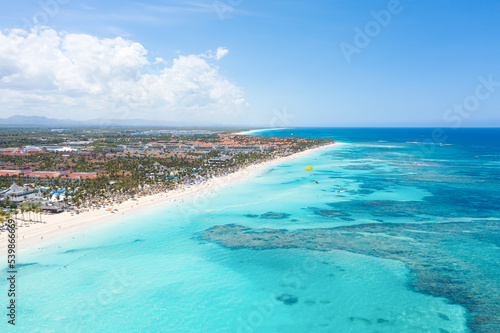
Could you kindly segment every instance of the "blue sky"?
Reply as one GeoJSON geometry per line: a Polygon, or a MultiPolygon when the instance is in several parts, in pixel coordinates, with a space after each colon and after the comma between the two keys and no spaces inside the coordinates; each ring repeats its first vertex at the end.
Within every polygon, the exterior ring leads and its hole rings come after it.
{"type": "Polygon", "coordinates": [[[272,127],[303,126],[429,126],[450,127],[500,126],[500,1],[413,1],[409,0],[371,1],[263,1],[259,0],[127,1],[42,0],[4,3],[0,16],[0,100],[4,117],[19,114],[81,119],[101,117],[157,119],[177,121],[272,127]]]}

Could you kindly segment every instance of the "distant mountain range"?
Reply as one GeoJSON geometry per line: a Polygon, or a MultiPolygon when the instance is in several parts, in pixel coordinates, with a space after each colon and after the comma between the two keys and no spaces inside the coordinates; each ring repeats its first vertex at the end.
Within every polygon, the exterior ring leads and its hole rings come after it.
{"type": "Polygon", "coordinates": [[[66,119],[61,119],[49,118],[42,116],[27,116],[17,115],[6,118],[0,118],[0,127],[48,127],[52,128],[59,127],[185,127],[189,126],[194,127],[229,127],[216,124],[210,124],[198,122],[178,122],[137,119],[111,119],[101,118],[82,121],[66,119]]]}

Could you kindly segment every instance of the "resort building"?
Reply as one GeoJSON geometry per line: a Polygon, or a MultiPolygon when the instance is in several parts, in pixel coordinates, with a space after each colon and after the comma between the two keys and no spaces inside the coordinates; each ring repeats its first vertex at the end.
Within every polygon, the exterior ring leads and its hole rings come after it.
{"type": "Polygon", "coordinates": [[[68,177],[74,179],[93,179],[97,178],[97,173],[95,172],[75,172],[69,174],[68,177]]]}
{"type": "Polygon", "coordinates": [[[21,170],[0,170],[0,176],[18,176],[22,174],[21,170]]]}
{"type": "Polygon", "coordinates": [[[33,188],[26,186],[20,186],[14,182],[9,188],[0,192],[0,200],[4,201],[8,200],[14,203],[20,203],[28,200],[40,198],[41,200],[41,196],[35,192],[33,188]]]}
{"type": "Polygon", "coordinates": [[[40,210],[45,212],[52,213],[59,213],[63,212],[66,207],[66,205],[62,202],[54,202],[56,203],[46,204],[45,204],[39,207],[40,210]]]}
{"type": "Polygon", "coordinates": [[[53,171],[37,171],[26,174],[25,174],[20,178],[24,182],[37,182],[41,183],[45,185],[50,185],[54,184],[55,179],[57,179],[61,174],[61,172],[53,171]]]}
{"type": "Polygon", "coordinates": [[[210,159],[209,158],[208,163],[213,164],[225,163],[226,162],[231,160],[232,158],[233,157],[225,156],[221,156],[223,157],[210,159]]]}

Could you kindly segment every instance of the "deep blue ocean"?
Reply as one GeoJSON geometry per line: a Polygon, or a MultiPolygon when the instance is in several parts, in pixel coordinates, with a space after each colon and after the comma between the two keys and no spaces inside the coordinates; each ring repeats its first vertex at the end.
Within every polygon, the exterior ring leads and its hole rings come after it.
{"type": "MultiPolygon", "coordinates": [[[[500,332],[500,129],[282,129],[257,133],[264,136],[330,137],[342,144],[264,169],[254,178],[179,202],[172,202],[154,210],[84,231],[20,254],[17,327],[8,326],[6,315],[0,325],[0,332],[360,332],[500,332]],[[206,230],[218,226],[237,224],[259,233],[270,247],[259,249],[259,239],[233,246],[200,237],[206,230]],[[322,250],[314,247],[323,229],[333,230],[336,237],[322,240],[326,246],[322,250]],[[291,233],[302,240],[291,239],[288,246],[280,245],[277,230],[282,234],[291,233]],[[314,171],[306,172],[306,166],[313,166],[314,171]]],[[[5,310],[8,286],[2,277],[0,304],[5,310]]],[[[2,256],[2,272],[6,275],[6,260],[2,256]]]]}

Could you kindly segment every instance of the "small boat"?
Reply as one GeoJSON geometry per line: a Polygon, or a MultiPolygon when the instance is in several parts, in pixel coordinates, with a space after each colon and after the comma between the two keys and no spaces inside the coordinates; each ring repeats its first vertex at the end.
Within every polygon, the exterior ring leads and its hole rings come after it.
{"type": "Polygon", "coordinates": [[[315,181],[316,185],[318,182],[319,181],[315,181]]]}

